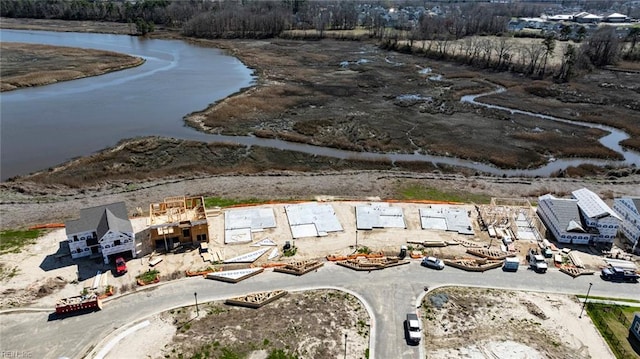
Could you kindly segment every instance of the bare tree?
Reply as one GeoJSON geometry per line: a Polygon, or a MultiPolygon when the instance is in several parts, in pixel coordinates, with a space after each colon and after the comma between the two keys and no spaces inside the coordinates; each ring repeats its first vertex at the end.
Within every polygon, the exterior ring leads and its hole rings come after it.
{"type": "Polygon", "coordinates": [[[589,58],[592,64],[598,67],[614,64],[617,60],[619,53],[619,40],[613,27],[606,26],[600,28],[591,36],[587,39],[583,45],[584,52],[589,58]]]}
{"type": "Polygon", "coordinates": [[[508,68],[512,57],[510,53],[511,49],[512,49],[513,45],[506,37],[501,37],[495,47],[497,59],[497,63],[495,67],[497,70],[501,70],[504,68],[508,68]]]}

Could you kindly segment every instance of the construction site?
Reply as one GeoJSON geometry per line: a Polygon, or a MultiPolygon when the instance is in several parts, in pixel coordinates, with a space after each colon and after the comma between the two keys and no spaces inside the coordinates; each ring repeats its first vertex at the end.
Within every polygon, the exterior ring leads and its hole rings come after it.
{"type": "Polygon", "coordinates": [[[49,243],[49,248],[39,246],[41,257],[37,259],[25,253],[7,255],[16,257],[16,261],[33,261],[33,270],[23,269],[8,281],[6,295],[2,302],[2,307],[19,306],[37,300],[47,300],[36,295],[39,288],[56,278],[76,285],[57,286],[45,292],[60,291],[55,297],[74,296],[86,288],[99,294],[107,292],[122,293],[135,289],[138,277],[154,269],[158,274],[157,282],[186,276],[201,275],[214,279],[236,282],[273,268],[301,274],[328,261],[356,270],[378,270],[430,256],[441,258],[447,265],[467,270],[482,271],[499,267],[507,257],[517,258],[522,266],[527,264],[527,254],[532,250],[544,254],[548,262],[571,275],[593,274],[608,263],[602,255],[585,246],[560,245],[545,238],[545,228],[527,200],[494,198],[488,205],[445,203],[430,201],[398,202],[371,198],[364,200],[324,197],[312,202],[247,205],[224,208],[204,208],[204,198],[176,196],[149,205],[149,213],[131,217],[131,223],[135,234],[137,256],[127,262],[128,272],[118,277],[109,274],[112,266],[88,260],[78,261],[66,256],[64,228],[50,231],[40,243],[49,243]]]}

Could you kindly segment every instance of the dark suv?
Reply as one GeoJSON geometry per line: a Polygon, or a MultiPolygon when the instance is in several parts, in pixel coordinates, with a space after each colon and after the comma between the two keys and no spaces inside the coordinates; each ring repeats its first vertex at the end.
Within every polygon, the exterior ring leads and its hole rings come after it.
{"type": "Polygon", "coordinates": [[[409,313],[406,315],[405,326],[407,337],[407,342],[411,344],[419,344],[422,336],[419,319],[415,313],[409,313]]]}

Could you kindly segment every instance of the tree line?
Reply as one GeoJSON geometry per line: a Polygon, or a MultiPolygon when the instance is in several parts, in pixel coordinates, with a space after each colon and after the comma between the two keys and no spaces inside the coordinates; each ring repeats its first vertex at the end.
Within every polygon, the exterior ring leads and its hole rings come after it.
{"type": "Polygon", "coordinates": [[[610,65],[621,59],[640,61],[640,48],[637,44],[640,37],[640,30],[636,27],[631,29],[625,38],[621,38],[612,27],[603,27],[590,35],[578,28],[576,36],[581,43],[568,45],[563,52],[560,64],[550,71],[548,63],[552,59],[557,41],[569,39],[572,29],[564,26],[558,34],[544,34],[541,39],[531,41],[526,45],[515,45],[505,27],[512,17],[535,16],[544,10],[543,5],[521,2],[498,4],[467,2],[443,5],[444,15],[433,16],[426,12],[418,13],[416,5],[426,5],[423,1],[399,3],[392,17],[382,1],[363,2],[345,0],[335,1],[287,0],[231,0],[213,1],[191,0],[140,0],[135,2],[120,0],[93,1],[85,0],[1,0],[0,5],[0,17],[123,22],[135,24],[137,32],[143,35],[154,30],[157,25],[181,30],[184,35],[205,38],[269,38],[283,36],[287,30],[315,30],[314,38],[324,38],[328,31],[364,29],[368,37],[378,40],[384,48],[417,53],[433,58],[450,60],[472,66],[497,70],[519,72],[528,76],[541,78],[552,74],[559,81],[567,81],[577,71],[610,65]],[[488,35],[500,37],[497,41],[488,35]]]}

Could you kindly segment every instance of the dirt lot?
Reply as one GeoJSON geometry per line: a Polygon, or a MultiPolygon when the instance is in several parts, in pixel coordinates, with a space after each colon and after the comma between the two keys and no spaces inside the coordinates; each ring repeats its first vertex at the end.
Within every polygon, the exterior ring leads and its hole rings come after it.
{"type": "Polygon", "coordinates": [[[522,292],[499,291],[488,289],[444,288],[431,293],[426,297],[422,308],[426,338],[429,345],[429,358],[528,358],[532,359],[553,358],[609,358],[614,356],[587,316],[578,319],[581,306],[574,298],[562,295],[522,292]]]}
{"type": "Polygon", "coordinates": [[[321,290],[290,294],[258,309],[252,309],[227,305],[222,302],[212,302],[199,306],[200,316],[196,315],[195,307],[188,307],[159,314],[150,319],[150,325],[137,332],[137,336],[132,336],[118,343],[106,358],[121,358],[125,356],[152,358],[177,358],[181,353],[185,357],[192,357],[197,353],[209,353],[210,357],[221,357],[221,353],[232,352],[254,359],[265,358],[271,351],[279,349],[289,353],[295,352],[299,353],[299,358],[336,358],[344,355],[344,334],[348,335],[347,358],[365,358],[365,352],[369,345],[369,317],[360,302],[350,295],[338,291],[321,290]],[[143,338],[144,343],[139,343],[139,338],[143,338]]]}

